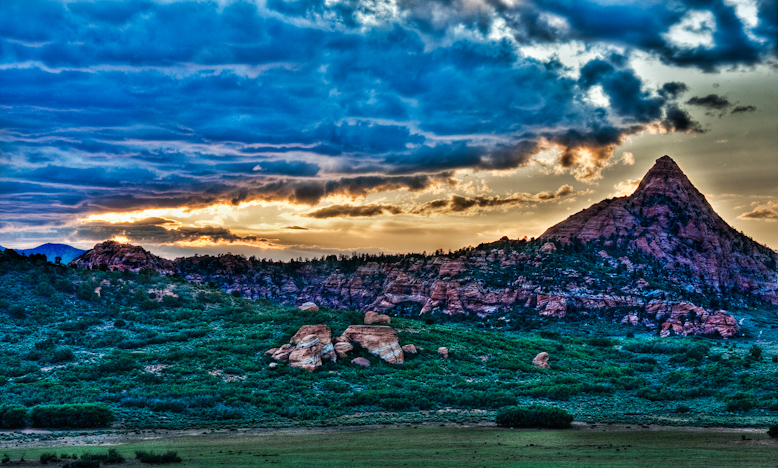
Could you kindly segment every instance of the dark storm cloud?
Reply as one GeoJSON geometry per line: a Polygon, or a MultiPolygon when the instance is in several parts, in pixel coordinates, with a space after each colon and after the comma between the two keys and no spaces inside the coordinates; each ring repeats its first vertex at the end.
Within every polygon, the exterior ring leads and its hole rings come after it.
{"type": "MultiPolygon", "coordinates": [[[[673,81],[654,91],[628,64],[630,55],[639,50],[670,64],[712,71],[728,66],[754,64],[777,52],[778,8],[768,0],[758,3],[760,20],[750,38],[732,6],[722,0],[691,0],[621,3],[555,0],[528,0],[513,6],[498,1],[402,0],[390,9],[383,1],[271,0],[261,7],[249,2],[150,1],[124,2],[102,1],[6,0],[0,3],[0,27],[0,178],[2,226],[48,223],[102,211],[233,203],[259,199],[312,205],[331,195],[355,197],[391,190],[421,191],[437,185],[454,183],[450,176],[456,169],[499,170],[525,166],[550,141],[561,153],[558,163],[581,179],[596,178],[619,143],[652,125],[684,133],[702,129],[676,101],[687,86],[673,81]],[[579,40],[589,48],[617,45],[625,54],[600,57],[585,64],[579,80],[556,59],[545,61],[523,57],[515,44],[552,44],[579,40]],[[667,38],[669,29],[695,11],[709,11],[716,23],[709,47],[682,48],[667,38]],[[599,85],[611,104],[599,109],[584,98],[599,85]],[[497,25],[509,36],[504,39],[490,39],[497,25]]],[[[738,106],[732,113],[749,112],[751,106],[738,106]]]]}
{"type": "Polygon", "coordinates": [[[448,213],[459,213],[483,211],[502,207],[526,205],[532,203],[553,201],[568,197],[576,193],[570,185],[565,185],[552,192],[540,192],[536,194],[517,194],[507,197],[496,196],[492,197],[484,196],[468,197],[454,195],[447,199],[438,199],[413,207],[405,207],[387,204],[349,205],[333,205],[310,213],[304,216],[320,219],[339,217],[372,217],[386,214],[395,215],[401,214],[424,215],[448,213]]]}
{"type": "Polygon", "coordinates": [[[696,96],[691,98],[687,101],[687,104],[702,107],[711,110],[723,110],[728,108],[732,105],[726,97],[721,96],[714,94],[710,94],[703,97],[696,96]]]}
{"type": "Polygon", "coordinates": [[[260,243],[267,242],[267,239],[256,236],[244,236],[236,235],[227,228],[206,226],[198,227],[188,227],[184,226],[173,228],[165,228],[169,221],[158,219],[147,219],[131,223],[115,223],[95,222],[80,224],[73,234],[74,238],[83,241],[100,241],[118,236],[127,237],[131,242],[158,244],[172,244],[178,242],[191,242],[201,240],[206,240],[213,243],[260,243]]]}
{"type": "Polygon", "coordinates": [[[730,112],[733,114],[741,113],[754,112],[758,110],[756,106],[751,105],[747,105],[745,106],[737,106],[730,112]]]}
{"type": "Polygon", "coordinates": [[[356,206],[350,205],[334,205],[320,209],[306,215],[312,218],[323,219],[337,217],[370,217],[385,214],[399,214],[403,212],[402,208],[392,205],[371,204],[371,205],[356,206]]]}
{"type": "Polygon", "coordinates": [[[690,133],[704,133],[705,131],[699,123],[693,120],[689,113],[682,109],[674,105],[667,108],[665,118],[661,124],[667,131],[690,133]]]}
{"type": "Polygon", "coordinates": [[[658,94],[668,99],[675,99],[688,90],[688,86],[684,83],[680,82],[667,82],[658,90],[658,94]]]}

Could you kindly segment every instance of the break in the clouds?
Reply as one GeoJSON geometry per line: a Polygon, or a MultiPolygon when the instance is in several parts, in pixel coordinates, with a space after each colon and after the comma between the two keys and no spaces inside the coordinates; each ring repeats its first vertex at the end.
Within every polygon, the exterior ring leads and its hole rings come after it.
{"type": "MultiPolygon", "coordinates": [[[[634,57],[648,57],[668,66],[711,73],[725,68],[754,66],[778,58],[778,8],[772,0],[589,1],[538,0],[508,1],[301,0],[297,1],[116,1],[4,0],[0,7],[0,34],[0,232],[40,226],[55,228],[97,213],[233,204],[258,201],[314,206],[333,196],[352,200],[387,191],[419,193],[457,187],[456,171],[506,171],[538,162],[584,182],[596,181],[611,163],[615,148],[643,131],[697,133],[705,130],[689,111],[697,106],[718,112],[735,106],[717,95],[681,99],[690,89],[681,79],[653,85],[632,66],[634,57]],[[565,64],[556,53],[542,57],[530,50],[561,50],[566,47],[584,49],[579,65],[565,64]]],[[[424,214],[438,209],[456,212],[520,202],[508,197],[450,195],[404,214],[424,214]]],[[[398,214],[395,203],[322,207],[311,214],[314,218],[398,214]]],[[[231,240],[224,232],[201,233],[157,224],[146,229],[186,240],[196,235],[231,240]]],[[[107,226],[93,226],[80,237],[89,240],[114,231],[107,226]]],[[[749,103],[732,108],[732,114],[754,111],[749,103]]]]}

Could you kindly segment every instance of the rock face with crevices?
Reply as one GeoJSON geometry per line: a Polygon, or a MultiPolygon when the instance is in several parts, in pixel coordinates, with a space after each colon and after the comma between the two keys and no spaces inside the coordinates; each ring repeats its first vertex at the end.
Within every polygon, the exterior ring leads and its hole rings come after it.
{"type": "Polygon", "coordinates": [[[398,342],[398,338],[396,332],[391,327],[385,326],[363,325],[350,325],[340,337],[346,338],[350,343],[357,343],[370,353],[379,357],[385,361],[392,364],[402,364],[404,361],[404,354],[398,342]]]}

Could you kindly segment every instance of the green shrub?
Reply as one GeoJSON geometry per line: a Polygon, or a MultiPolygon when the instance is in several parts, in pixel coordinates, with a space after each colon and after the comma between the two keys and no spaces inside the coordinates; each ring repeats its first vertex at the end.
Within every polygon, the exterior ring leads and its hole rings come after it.
{"type": "Polygon", "coordinates": [[[99,468],[101,463],[97,460],[76,460],[65,464],[62,468],[99,468]]]}
{"type": "Polygon", "coordinates": [[[591,346],[602,347],[609,347],[614,345],[614,341],[605,337],[594,337],[587,340],[587,344],[591,346]]]}
{"type": "Polygon", "coordinates": [[[66,347],[60,347],[55,349],[50,358],[48,362],[52,363],[69,362],[75,360],[75,356],[73,352],[70,348],[66,347]]]}
{"type": "Polygon", "coordinates": [[[776,424],[769,427],[767,433],[771,438],[778,438],[778,424],[776,424]]]}
{"type": "Polygon", "coordinates": [[[36,288],[36,293],[40,296],[46,297],[50,297],[54,296],[56,292],[53,286],[47,282],[40,282],[36,288]]]}
{"type": "Polygon", "coordinates": [[[178,297],[170,295],[165,295],[162,299],[162,303],[164,306],[173,308],[174,307],[180,307],[181,303],[180,299],[178,297]]]}
{"type": "Polygon", "coordinates": [[[570,427],[574,417],[566,411],[560,408],[550,406],[538,405],[531,406],[523,407],[515,406],[502,408],[497,411],[496,418],[497,425],[503,427],[521,427],[566,428],[570,427]]]}
{"type": "Polygon", "coordinates": [[[39,459],[41,464],[47,464],[51,461],[52,462],[57,462],[58,460],[56,453],[45,453],[41,454],[39,459]]]}
{"type": "Polygon", "coordinates": [[[762,357],[763,351],[760,347],[755,344],[750,348],[749,353],[750,353],[748,357],[755,361],[761,361],[762,357]]]}
{"type": "Polygon", "coordinates": [[[175,451],[170,451],[160,454],[156,454],[152,452],[136,451],[136,459],[140,460],[142,463],[159,464],[177,463],[182,461],[175,451]]]}
{"type": "Polygon", "coordinates": [[[100,462],[104,464],[119,464],[124,462],[125,458],[119,454],[116,449],[109,449],[106,454],[94,454],[86,453],[81,456],[81,460],[88,460],[100,462]]]}
{"type": "Polygon", "coordinates": [[[744,393],[739,393],[725,399],[727,403],[726,407],[726,411],[731,412],[743,412],[748,411],[756,406],[758,402],[752,395],[744,393]]]}
{"type": "Polygon", "coordinates": [[[48,428],[81,428],[104,427],[115,419],[113,413],[107,406],[98,404],[79,404],[69,405],[41,405],[33,407],[30,411],[30,418],[34,427],[48,428]]]}
{"type": "Polygon", "coordinates": [[[25,420],[27,413],[27,408],[20,405],[0,405],[0,428],[7,429],[11,429],[22,428],[26,426],[25,420]]]}

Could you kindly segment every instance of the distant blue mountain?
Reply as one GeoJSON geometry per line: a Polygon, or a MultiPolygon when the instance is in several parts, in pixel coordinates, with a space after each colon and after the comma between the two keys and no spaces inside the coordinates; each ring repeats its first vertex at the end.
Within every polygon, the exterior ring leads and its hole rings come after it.
{"type": "MultiPolygon", "coordinates": [[[[64,244],[57,244],[47,243],[34,248],[26,249],[14,249],[17,253],[26,255],[41,254],[46,255],[48,261],[54,262],[56,257],[61,257],[61,263],[66,264],[87,251],[64,244]]],[[[6,249],[0,246],[0,250],[4,250],[6,249]]]]}

